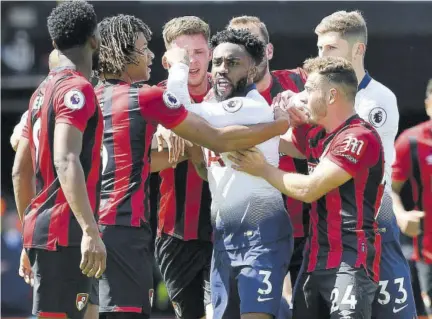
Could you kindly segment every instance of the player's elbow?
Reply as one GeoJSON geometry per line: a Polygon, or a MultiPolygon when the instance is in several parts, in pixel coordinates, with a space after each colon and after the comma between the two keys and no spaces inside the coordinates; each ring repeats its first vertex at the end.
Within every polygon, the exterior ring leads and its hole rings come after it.
{"type": "Polygon", "coordinates": [[[316,186],[310,183],[307,183],[302,189],[301,196],[300,200],[304,202],[309,204],[318,200],[321,196],[317,193],[316,186]]]}
{"type": "Polygon", "coordinates": [[[60,177],[64,175],[68,170],[71,166],[79,164],[79,156],[73,153],[56,153],[58,154],[54,154],[54,156],[53,160],[56,171],[59,176],[60,177]]]}

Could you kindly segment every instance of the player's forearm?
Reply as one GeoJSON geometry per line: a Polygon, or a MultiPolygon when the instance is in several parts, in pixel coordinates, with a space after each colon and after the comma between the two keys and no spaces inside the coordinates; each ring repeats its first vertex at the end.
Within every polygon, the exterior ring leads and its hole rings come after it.
{"type": "Polygon", "coordinates": [[[83,170],[78,155],[74,154],[55,154],[54,163],[63,193],[83,232],[92,235],[98,234],[98,229],[90,203],[89,199],[83,170]]]}
{"type": "Polygon", "coordinates": [[[281,192],[291,198],[304,202],[309,203],[316,200],[316,195],[313,191],[309,176],[301,174],[293,173],[288,173],[281,170],[269,164],[266,164],[262,171],[261,177],[263,178],[273,186],[281,192]]]}
{"type": "Polygon", "coordinates": [[[281,138],[279,146],[279,152],[282,153],[283,153],[293,158],[301,159],[305,159],[306,157],[297,149],[292,141],[288,141],[282,137],[281,138]]]}
{"type": "Polygon", "coordinates": [[[15,200],[19,217],[22,223],[26,208],[30,205],[31,201],[35,196],[35,181],[30,148],[28,139],[23,138],[22,142],[18,147],[13,166],[12,173],[12,177],[14,192],[15,200]]]}
{"type": "Polygon", "coordinates": [[[197,173],[202,180],[208,181],[208,173],[206,165],[204,161],[200,161],[202,162],[193,162],[193,164],[197,173]]]}
{"type": "Polygon", "coordinates": [[[193,145],[192,147],[188,147],[186,150],[187,155],[189,160],[191,161],[194,166],[197,173],[200,177],[201,178],[206,181],[208,180],[207,167],[203,154],[202,148],[201,147],[197,145],[193,145]]]}
{"type": "Polygon", "coordinates": [[[218,129],[217,134],[211,141],[212,144],[209,148],[220,153],[244,149],[247,149],[264,142],[287,131],[289,123],[284,120],[277,120],[270,123],[252,125],[250,126],[230,126],[218,129]]]}
{"type": "Polygon", "coordinates": [[[26,208],[30,205],[31,201],[35,196],[35,184],[33,170],[31,167],[23,167],[16,163],[16,165],[14,164],[12,175],[14,194],[18,215],[22,223],[23,221],[24,215],[26,208]]]}
{"type": "Polygon", "coordinates": [[[174,63],[169,70],[169,75],[167,81],[167,91],[174,94],[179,100],[181,104],[185,106],[188,109],[191,104],[189,91],[188,90],[188,86],[189,66],[183,63],[174,63]]]}
{"type": "MultiPolygon", "coordinates": [[[[159,152],[152,152],[151,155],[151,162],[150,169],[152,173],[157,172],[164,170],[173,166],[173,165],[174,164],[169,162],[169,152],[164,150],[165,151],[159,152]]],[[[180,163],[187,159],[187,156],[183,155],[185,156],[180,156],[178,161],[175,163],[180,163]]]]}
{"type": "Polygon", "coordinates": [[[393,182],[392,185],[392,190],[391,194],[393,205],[393,209],[395,213],[397,219],[401,217],[405,212],[405,209],[400,196],[400,192],[402,188],[403,184],[403,182],[393,182]]]}

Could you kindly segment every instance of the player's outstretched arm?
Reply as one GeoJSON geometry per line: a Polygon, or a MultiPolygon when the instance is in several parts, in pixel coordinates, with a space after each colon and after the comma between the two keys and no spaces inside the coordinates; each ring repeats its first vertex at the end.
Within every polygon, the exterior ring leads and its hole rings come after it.
{"type": "Polygon", "coordinates": [[[261,177],[267,181],[281,192],[290,197],[308,203],[315,201],[333,189],[337,188],[352,178],[350,174],[340,167],[328,159],[324,159],[315,169],[311,175],[306,175],[294,173],[287,173],[269,164],[262,153],[256,147],[250,150],[234,152],[227,157],[235,163],[234,169],[248,173],[255,176],[261,177]]]}
{"type": "Polygon", "coordinates": [[[208,179],[207,165],[206,165],[202,149],[201,147],[197,145],[193,145],[192,147],[188,147],[186,150],[187,155],[189,159],[193,164],[197,173],[203,180],[207,181],[208,179]]]}
{"type": "Polygon", "coordinates": [[[83,232],[83,238],[81,246],[83,257],[80,267],[85,275],[92,277],[100,277],[104,271],[106,266],[106,249],[99,235],[99,232],[89,200],[83,169],[80,161],[80,157],[82,146],[83,133],[77,128],[72,125],[64,123],[56,123],[54,135],[54,163],[63,193],[83,232]]]}
{"type": "Polygon", "coordinates": [[[31,151],[29,141],[27,138],[21,137],[18,146],[13,166],[12,175],[13,184],[15,200],[19,217],[22,223],[23,221],[25,210],[30,204],[35,195],[35,185],[34,174],[31,155],[31,151]]]}
{"type": "Polygon", "coordinates": [[[209,123],[199,116],[190,111],[184,121],[172,129],[175,133],[187,140],[219,153],[227,152],[242,149],[247,149],[270,139],[274,137],[285,133],[289,127],[289,121],[285,118],[279,118],[273,122],[248,126],[237,125],[220,128],[212,127],[209,123]]]}

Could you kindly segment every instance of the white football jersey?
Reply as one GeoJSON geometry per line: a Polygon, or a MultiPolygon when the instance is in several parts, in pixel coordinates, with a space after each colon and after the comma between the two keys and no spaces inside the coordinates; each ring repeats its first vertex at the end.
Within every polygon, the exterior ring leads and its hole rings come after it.
{"type": "Polygon", "coordinates": [[[399,230],[393,208],[391,196],[391,187],[392,165],[395,159],[395,152],[394,143],[398,131],[399,115],[396,96],[391,90],[379,82],[373,79],[367,74],[359,85],[359,89],[355,101],[355,108],[360,117],[371,124],[377,131],[381,139],[384,151],[385,165],[384,179],[386,183],[385,190],[377,219],[378,224],[382,234],[382,242],[399,241],[399,230]]]}
{"type": "Polygon", "coordinates": [[[392,91],[382,84],[366,75],[366,79],[361,82],[359,86],[359,90],[356,96],[355,103],[355,108],[360,117],[371,124],[378,132],[382,142],[384,150],[385,164],[385,172],[386,190],[391,192],[391,185],[392,165],[395,159],[395,152],[394,143],[398,131],[399,115],[396,96],[392,91]],[[371,80],[366,86],[362,87],[362,83],[367,80],[371,80]]]}
{"type": "MultiPolygon", "coordinates": [[[[278,190],[263,179],[232,169],[232,163],[227,157],[229,153],[215,154],[212,150],[204,149],[204,156],[207,166],[209,184],[212,197],[211,212],[215,238],[214,242],[216,249],[233,249],[264,242],[272,242],[291,234],[291,227],[281,194],[278,190]]],[[[188,110],[202,117],[209,122],[212,126],[220,128],[232,125],[249,125],[270,122],[274,120],[274,114],[272,109],[256,89],[250,90],[245,97],[236,97],[220,102],[212,101],[193,104],[189,102],[189,95],[179,90],[179,86],[184,86],[184,82],[178,81],[170,81],[175,70],[187,77],[188,72],[184,69],[170,70],[167,86],[168,93],[175,95],[188,110]],[[182,96],[182,100],[177,96],[182,96]]],[[[277,168],[279,161],[279,135],[257,146],[263,153],[267,161],[277,168]]]]}

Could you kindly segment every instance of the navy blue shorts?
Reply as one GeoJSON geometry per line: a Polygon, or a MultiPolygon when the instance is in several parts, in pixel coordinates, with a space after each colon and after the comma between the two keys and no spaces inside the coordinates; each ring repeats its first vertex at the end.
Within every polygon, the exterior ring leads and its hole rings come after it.
{"type": "Polygon", "coordinates": [[[214,312],[213,319],[228,318],[232,319],[239,318],[242,313],[264,313],[277,316],[280,305],[284,278],[287,272],[293,249],[293,238],[289,237],[272,243],[253,246],[235,250],[225,251],[220,251],[214,250],[212,259],[211,276],[211,295],[214,312]]]}
{"type": "Polygon", "coordinates": [[[411,282],[410,269],[408,264],[402,252],[401,246],[398,241],[382,242],[382,251],[380,271],[380,278],[379,285],[372,309],[372,318],[377,319],[386,319],[390,318],[399,319],[411,319],[416,317],[416,311],[411,282]]]}
{"type": "Polygon", "coordinates": [[[378,285],[367,274],[365,268],[355,268],[343,262],[338,268],[315,270],[310,273],[301,271],[298,277],[293,294],[293,312],[292,317],[295,319],[366,319],[371,318],[372,304],[378,285]]]}

